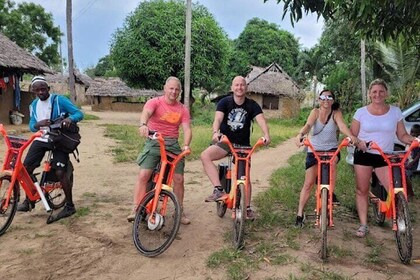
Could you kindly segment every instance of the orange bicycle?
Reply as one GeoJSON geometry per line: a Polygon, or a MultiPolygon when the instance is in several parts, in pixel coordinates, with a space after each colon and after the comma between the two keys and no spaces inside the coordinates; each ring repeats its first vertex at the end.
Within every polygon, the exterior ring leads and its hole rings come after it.
{"type": "MultiPolygon", "coordinates": [[[[20,196],[20,186],[22,187],[27,197],[32,201],[37,202],[42,201],[44,207],[50,215],[46,222],[49,223],[52,211],[63,207],[65,203],[65,195],[60,183],[51,168],[52,151],[47,152],[47,156],[39,183],[36,177],[39,173],[35,174],[31,176],[23,165],[22,158],[24,152],[31,143],[38,137],[43,137],[51,132],[45,130],[39,131],[31,135],[29,139],[8,135],[3,125],[0,123],[0,132],[3,136],[7,148],[2,167],[0,177],[0,235],[6,232],[12,222],[16,212],[18,203],[20,196]]],[[[70,160],[67,171],[67,175],[71,185],[73,181],[73,167],[70,160]]]]}
{"type": "Polygon", "coordinates": [[[171,244],[175,238],[180,226],[181,213],[181,209],[177,198],[173,192],[172,183],[175,168],[180,160],[190,153],[190,150],[184,150],[178,155],[173,154],[165,150],[165,143],[161,133],[150,131],[150,138],[159,141],[161,160],[155,169],[148,184],[146,194],[140,203],[137,208],[133,226],[132,234],[134,243],[139,252],[148,257],[154,257],[159,255],[165,251],[171,244]]]}
{"type": "Polygon", "coordinates": [[[370,192],[369,201],[373,208],[373,214],[375,222],[382,227],[386,218],[390,218],[392,222],[392,229],[395,233],[395,236],[399,257],[402,263],[407,264],[411,262],[413,244],[412,227],[407,198],[407,189],[405,171],[405,163],[413,149],[419,147],[420,139],[416,138],[406,151],[400,151],[384,152],[376,143],[372,142],[368,144],[369,149],[373,149],[378,151],[384,159],[388,166],[389,185],[387,191],[383,186],[379,184],[370,192]]]}
{"type": "Polygon", "coordinates": [[[219,141],[228,145],[230,150],[225,168],[219,169],[219,173],[221,177],[222,186],[227,194],[227,195],[216,201],[217,205],[217,215],[222,218],[225,215],[227,208],[232,209],[233,229],[233,244],[236,250],[243,247],[244,239],[244,227],[246,216],[247,207],[246,202],[248,201],[247,197],[249,193],[249,185],[251,156],[257,147],[263,146],[266,140],[262,137],[255,143],[253,147],[233,145],[225,135],[222,135],[219,141]],[[234,168],[232,168],[232,162],[234,162],[234,168]]]}
{"type": "Polygon", "coordinates": [[[317,168],[317,186],[315,194],[316,208],[315,207],[316,219],[315,225],[319,227],[321,232],[321,248],[320,255],[322,259],[326,259],[328,255],[327,244],[327,230],[334,227],[333,214],[333,194],[335,185],[333,181],[334,179],[332,175],[335,160],[342,148],[348,146],[351,141],[348,137],[343,139],[335,151],[325,151],[315,150],[308,138],[303,138],[303,144],[311,149],[318,163],[317,168]]]}

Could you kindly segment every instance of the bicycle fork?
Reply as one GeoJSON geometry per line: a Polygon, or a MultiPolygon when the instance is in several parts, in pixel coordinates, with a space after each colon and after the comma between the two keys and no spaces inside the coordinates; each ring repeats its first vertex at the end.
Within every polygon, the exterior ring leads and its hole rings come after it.
{"type": "Polygon", "coordinates": [[[321,194],[322,196],[322,191],[326,188],[328,196],[327,194],[328,199],[327,202],[328,220],[328,224],[330,227],[334,227],[332,216],[332,209],[329,202],[332,200],[332,196],[333,190],[331,182],[332,175],[331,172],[330,164],[327,162],[320,162],[321,166],[319,172],[318,170],[317,183],[320,187],[317,190],[316,196],[317,198],[317,210],[316,208],[317,214],[316,225],[319,226],[320,224],[320,219],[322,203],[321,194]]]}

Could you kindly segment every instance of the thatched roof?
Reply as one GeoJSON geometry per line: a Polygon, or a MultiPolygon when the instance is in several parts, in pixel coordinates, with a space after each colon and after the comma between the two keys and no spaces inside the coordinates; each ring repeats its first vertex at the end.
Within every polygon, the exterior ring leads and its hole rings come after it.
{"type": "Polygon", "coordinates": [[[153,90],[139,89],[135,89],[127,86],[125,82],[124,82],[119,78],[111,78],[107,79],[101,78],[95,78],[90,84],[90,86],[86,92],[86,96],[110,96],[117,97],[121,96],[128,97],[136,97],[145,96],[152,97],[157,96],[163,93],[153,90]]]}
{"type": "Polygon", "coordinates": [[[246,77],[248,88],[248,93],[253,93],[265,95],[280,95],[292,97],[300,95],[300,89],[296,83],[292,79],[278,64],[272,63],[269,67],[263,68],[253,66],[252,70],[246,77]]]}
{"type": "Polygon", "coordinates": [[[55,72],[49,68],[47,64],[29,52],[20,47],[0,32],[0,68],[10,69],[12,71],[19,71],[34,74],[51,73],[55,72]]]}
{"type": "MultiPolygon", "coordinates": [[[[55,74],[51,74],[45,75],[47,82],[52,83],[61,83],[68,84],[69,75],[68,73],[60,74],[62,73],[57,73],[55,74]]],[[[75,68],[74,74],[76,83],[84,85],[85,87],[89,87],[92,80],[89,76],[81,73],[76,69],[75,68]]]]}

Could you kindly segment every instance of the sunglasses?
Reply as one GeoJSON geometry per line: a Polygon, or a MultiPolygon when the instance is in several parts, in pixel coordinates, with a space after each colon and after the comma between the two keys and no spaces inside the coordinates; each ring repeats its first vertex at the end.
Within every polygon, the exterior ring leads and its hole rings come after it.
{"type": "Polygon", "coordinates": [[[334,100],[332,99],[334,98],[330,95],[323,95],[319,96],[319,99],[323,101],[329,100],[328,101],[334,100]]]}

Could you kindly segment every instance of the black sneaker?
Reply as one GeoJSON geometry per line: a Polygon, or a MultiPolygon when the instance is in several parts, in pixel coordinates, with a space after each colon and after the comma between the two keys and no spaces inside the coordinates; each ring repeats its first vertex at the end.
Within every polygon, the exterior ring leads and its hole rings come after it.
{"type": "Polygon", "coordinates": [[[35,208],[35,202],[33,202],[26,198],[22,203],[18,205],[17,211],[22,212],[28,212],[35,208]]]}
{"type": "Polygon", "coordinates": [[[305,219],[305,215],[303,213],[303,216],[296,216],[295,227],[299,228],[303,228],[305,219]]]}
{"type": "Polygon", "coordinates": [[[52,223],[64,218],[68,217],[76,213],[76,207],[75,209],[74,205],[70,206],[67,204],[66,203],[62,211],[58,213],[55,217],[51,216],[48,218],[47,223],[48,224],[52,223]]]}
{"type": "Polygon", "coordinates": [[[337,197],[336,196],[334,192],[333,194],[333,200],[332,204],[338,206],[341,204],[337,197]]]}

